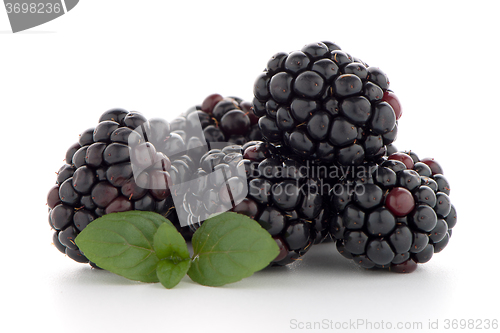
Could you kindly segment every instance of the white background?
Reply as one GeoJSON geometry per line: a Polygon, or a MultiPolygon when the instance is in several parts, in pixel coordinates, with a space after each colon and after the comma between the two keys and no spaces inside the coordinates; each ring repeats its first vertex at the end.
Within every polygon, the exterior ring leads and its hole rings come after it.
{"type": "Polygon", "coordinates": [[[201,1],[171,2],[164,1],[86,0],[61,18],[19,34],[11,34],[6,12],[0,8],[0,109],[3,129],[1,155],[1,239],[0,243],[1,299],[0,326],[16,332],[49,330],[55,332],[295,332],[293,322],[329,321],[346,322],[364,319],[377,323],[422,322],[425,332],[430,319],[443,327],[446,319],[500,319],[498,303],[498,237],[500,233],[498,208],[499,72],[498,15],[492,1],[454,2],[408,1],[201,1]],[[396,147],[415,151],[421,157],[435,157],[441,164],[452,187],[451,199],[457,208],[459,219],[448,248],[410,275],[361,270],[337,254],[332,243],[315,247],[294,267],[268,269],[237,283],[218,288],[198,286],[186,277],[174,290],[166,290],[158,284],[141,284],[73,262],[51,246],[51,231],[47,221],[46,195],[64,158],[66,149],[77,140],[80,132],[95,125],[102,112],[115,106],[143,112],[147,117],[171,118],[214,92],[251,99],[253,82],[274,52],[298,50],[305,44],[322,40],[335,41],[346,51],[385,71],[404,108],[396,147]]]}

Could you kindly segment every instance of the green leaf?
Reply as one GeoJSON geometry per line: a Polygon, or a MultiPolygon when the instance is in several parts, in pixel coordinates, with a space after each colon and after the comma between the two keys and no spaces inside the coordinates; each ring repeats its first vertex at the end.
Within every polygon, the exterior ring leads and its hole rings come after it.
{"type": "Polygon", "coordinates": [[[191,263],[191,259],[186,259],[186,260],[175,262],[171,260],[162,260],[158,262],[156,270],[158,278],[164,287],[170,289],[176,286],[189,270],[191,263]]]}
{"type": "Polygon", "coordinates": [[[156,254],[159,259],[166,259],[174,260],[182,261],[180,260],[190,259],[190,254],[185,240],[181,234],[177,230],[173,225],[169,224],[162,224],[158,229],[158,230],[154,236],[154,243],[153,243],[156,254]]]}
{"type": "Polygon", "coordinates": [[[270,234],[255,221],[244,215],[231,212],[226,212],[206,220],[193,236],[192,241],[194,255],[188,274],[192,280],[203,285],[212,286],[219,286],[238,281],[251,275],[255,272],[264,268],[279,254],[278,246],[270,234]]]}
{"type": "Polygon", "coordinates": [[[191,264],[191,260],[189,251],[186,242],[182,236],[173,225],[170,225],[165,223],[160,226],[154,237],[154,241],[153,245],[157,256],[160,260],[157,265],[157,276],[163,286],[169,289],[175,287],[186,274],[191,264]]]}
{"type": "Polygon", "coordinates": [[[107,214],[95,220],[84,229],[75,239],[76,244],[88,259],[104,269],[129,279],[145,282],[159,282],[156,272],[156,266],[159,260],[153,246],[154,236],[160,226],[165,223],[173,227],[167,219],[157,213],[140,211],[130,211],[124,212],[107,214]]]}

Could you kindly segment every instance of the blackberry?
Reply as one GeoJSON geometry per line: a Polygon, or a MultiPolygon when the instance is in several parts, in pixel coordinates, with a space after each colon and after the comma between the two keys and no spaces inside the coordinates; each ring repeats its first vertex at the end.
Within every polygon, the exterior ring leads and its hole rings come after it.
{"type": "Polygon", "coordinates": [[[403,112],[396,94],[389,90],[388,77],[378,68],[369,66],[362,61],[341,50],[339,46],[329,41],[305,45],[301,50],[288,53],[279,52],[270,59],[264,72],[257,77],[254,86],[253,111],[259,119],[259,125],[265,139],[270,142],[287,146],[304,158],[326,162],[338,161],[341,165],[360,165],[366,160],[375,160],[385,154],[387,146],[395,140],[397,133],[397,121],[403,112]]]}
{"type": "Polygon", "coordinates": [[[221,148],[229,144],[236,144],[241,145],[253,140],[261,140],[262,136],[258,124],[258,119],[251,110],[252,106],[250,102],[247,102],[237,97],[223,97],[218,94],[212,94],[205,98],[201,105],[192,107],[170,122],[171,136],[167,143],[166,152],[168,156],[175,156],[179,154],[187,154],[193,161],[198,162],[201,157],[210,149],[221,148]]]}
{"type": "Polygon", "coordinates": [[[430,260],[434,254],[446,248],[457,219],[456,210],[449,197],[450,191],[449,183],[443,175],[441,166],[435,161],[430,159],[421,159],[413,152],[399,152],[391,155],[376,163],[368,163],[358,167],[359,171],[350,179],[345,180],[331,191],[331,203],[337,212],[330,217],[330,233],[336,239],[337,250],[345,257],[352,260],[364,268],[386,268],[398,272],[410,272],[417,268],[417,263],[424,263],[430,260]]]}
{"type": "MultiPolygon", "coordinates": [[[[200,158],[211,149],[219,149],[232,144],[242,145],[250,141],[263,139],[258,124],[258,119],[251,110],[252,104],[237,97],[224,97],[218,94],[213,94],[206,97],[200,105],[192,107],[170,122],[170,134],[164,146],[164,151],[171,159],[179,160],[181,156],[190,160],[189,167],[184,167],[181,181],[184,185],[173,189],[179,193],[185,193],[188,188],[188,180],[192,178],[193,173],[197,169],[200,158]]],[[[188,241],[192,236],[194,231],[189,228],[182,228],[177,215],[185,216],[183,206],[180,201],[176,208],[177,213],[171,216],[172,222],[188,241]]]]}
{"type": "Polygon", "coordinates": [[[66,161],[57,174],[56,184],[50,189],[47,198],[50,226],[55,230],[53,238],[56,248],[78,262],[87,263],[88,259],[80,252],[74,241],[79,232],[95,219],[106,214],[131,210],[154,211],[166,216],[172,213],[173,202],[168,185],[177,183],[180,177],[179,166],[183,161],[172,161],[164,154],[156,149],[153,143],[157,144],[162,143],[169,133],[169,124],[161,120],[155,119],[148,121],[142,114],[121,109],[113,109],[102,114],[96,127],[82,132],[77,143],[71,146],[66,153],[66,161]]]}
{"type": "Polygon", "coordinates": [[[328,234],[328,221],[329,213],[322,195],[320,181],[309,176],[307,169],[297,161],[283,154],[279,147],[259,141],[253,141],[242,145],[233,145],[209,151],[200,159],[200,166],[194,176],[190,190],[181,197],[186,214],[183,218],[194,230],[211,215],[226,211],[232,211],[246,215],[257,221],[273,236],[281,250],[279,256],[273,261],[273,265],[286,265],[296,260],[308,251],[311,245],[322,241],[328,234]]]}

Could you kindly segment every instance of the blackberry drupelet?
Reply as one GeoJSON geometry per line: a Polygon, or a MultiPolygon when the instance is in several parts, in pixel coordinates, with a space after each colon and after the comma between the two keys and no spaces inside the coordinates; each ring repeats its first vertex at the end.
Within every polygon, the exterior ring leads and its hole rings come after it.
{"type": "Polygon", "coordinates": [[[418,263],[428,262],[432,256],[445,248],[451,236],[451,231],[457,220],[456,210],[449,198],[450,190],[449,183],[443,175],[442,170],[438,163],[430,159],[420,160],[414,152],[400,152],[383,159],[380,163],[368,163],[359,167],[353,177],[332,190],[331,195],[331,202],[337,212],[330,218],[330,233],[337,242],[337,249],[345,257],[352,260],[363,268],[386,268],[398,272],[410,272],[416,269],[418,263]]]}
{"type": "Polygon", "coordinates": [[[402,111],[398,98],[389,88],[388,77],[378,68],[372,67],[343,51],[335,44],[328,41],[305,45],[301,50],[288,53],[277,53],[270,59],[265,70],[255,81],[254,88],[253,111],[259,118],[259,125],[265,139],[271,142],[285,145],[304,158],[326,162],[338,161],[341,165],[360,165],[366,160],[375,160],[385,154],[386,146],[395,140],[397,133],[397,121],[401,115],[402,111]]]}
{"type": "Polygon", "coordinates": [[[172,161],[164,154],[156,150],[154,145],[163,142],[169,136],[169,124],[159,119],[147,120],[142,114],[121,109],[113,109],[106,112],[100,117],[98,125],[81,133],[79,141],[70,147],[66,154],[66,161],[57,174],[56,184],[50,189],[47,198],[50,226],[55,230],[53,240],[56,248],[78,262],[87,263],[88,259],[80,252],[74,241],[79,232],[95,219],[106,214],[134,210],[155,211],[167,217],[172,211],[173,205],[168,184],[179,182],[183,160],[172,161]]]}
{"type": "Polygon", "coordinates": [[[253,140],[261,140],[262,136],[258,124],[258,119],[251,110],[252,104],[236,97],[227,97],[225,98],[218,94],[212,94],[205,98],[201,105],[196,106],[189,109],[178,117],[171,121],[171,137],[166,148],[166,152],[168,156],[174,156],[187,153],[193,161],[198,162],[201,157],[211,149],[221,148],[229,144],[237,144],[242,145],[253,140]]]}
{"type": "Polygon", "coordinates": [[[184,209],[188,213],[186,218],[191,228],[195,229],[210,215],[226,211],[232,211],[247,215],[257,221],[273,236],[281,250],[279,256],[273,261],[273,265],[287,265],[305,254],[313,243],[321,242],[328,234],[328,212],[321,191],[319,182],[307,176],[307,169],[297,161],[282,154],[280,147],[276,147],[271,144],[258,141],[252,141],[242,146],[238,145],[227,146],[220,150],[216,149],[210,151],[201,158],[200,167],[194,176],[194,183],[184,197],[184,209]]]}

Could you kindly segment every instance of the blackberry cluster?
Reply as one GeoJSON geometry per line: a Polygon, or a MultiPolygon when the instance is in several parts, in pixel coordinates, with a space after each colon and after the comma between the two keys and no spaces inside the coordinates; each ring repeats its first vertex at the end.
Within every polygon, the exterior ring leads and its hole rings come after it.
{"type": "Polygon", "coordinates": [[[213,94],[206,97],[202,104],[191,108],[170,122],[171,133],[167,143],[166,152],[168,156],[175,156],[187,153],[193,161],[198,162],[201,157],[210,149],[218,149],[230,144],[235,144],[242,145],[253,140],[261,140],[262,136],[258,126],[258,119],[251,111],[252,104],[236,97],[227,97],[225,98],[218,94],[213,94]]]}
{"type": "Polygon", "coordinates": [[[339,46],[329,41],[305,45],[300,51],[288,53],[281,52],[276,54],[268,61],[266,69],[255,81],[254,90],[253,108],[255,115],[259,117],[259,125],[263,135],[267,141],[282,144],[291,148],[293,152],[305,158],[330,163],[335,161],[343,165],[360,165],[367,160],[375,160],[385,154],[387,145],[395,140],[397,133],[397,121],[401,115],[401,108],[398,98],[389,88],[389,81],[385,73],[378,68],[369,66],[362,61],[341,50],[339,46]]]}
{"type": "Polygon", "coordinates": [[[66,163],[58,172],[56,185],[48,192],[49,222],[54,231],[53,242],[59,250],[78,262],[89,262],[73,242],[79,232],[95,219],[106,214],[131,210],[155,211],[169,218],[187,240],[210,215],[228,211],[244,214],[259,222],[274,238],[281,250],[271,265],[287,265],[300,258],[315,244],[334,238],[339,253],[365,268],[386,268],[398,272],[410,272],[446,247],[458,218],[449,197],[450,187],[439,164],[431,159],[419,159],[414,152],[398,152],[394,144],[402,111],[398,98],[389,88],[389,81],[385,73],[344,52],[333,42],[307,44],[299,51],[275,54],[255,82],[253,103],[212,93],[199,105],[191,108],[170,122],[159,119],[147,120],[141,113],[117,109],[107,111],[100,118],[97,127],[83,131],[78,142],[67,150],[66,163]],[[332,169],[343,172],[331,173],[332,169]]]}
{"type": "Polygon", "coordinates": [[[417,263],[427,263],[434,254],[443,250],[448,243],[457,220],[456,210],[449,197],[450,187],[439,164],[431,159],[420,160],[416,154],[411,152],[393,154],[378,163],[368,163],[359,167],[352,177],[332,189],[331,202],[337,213],[332,215],[330,222],[330,232],[335,239],[338,251],[345,257],[365,268],[388,268],[397,272],[410,272],[417,268],[417,263]]]}
{"type": "Polygon", "coordinates": [[[50,189],[47,199],[50,226],[54,229],[53,242],[58,249],[77,262],[87,263],[88,259],[80,252],[74,241],[79,232],[95,219],[109,213],[133,210],[155,211],[167,217],[172,212],[173,204],[169,189],[169,184],[181,182],[183,170],[191,163],[185,156],[173,162],[164,154],[156,150],[152,142],[163,143],[168,136],[169,128],[168,123],[158,119],[147,120],[142,114],[121,109],[113,109],[102,114],[96,127],[88,129],[80,134],[79,141],[71,146],[66,153],[66,162],[58,171],[55,185],[50,189]]]}
{"type": "Polygon", "coordinates": [[[210,151],[201,158],[199,168],[193,177],[194,181],[189,191],[184,197],[184,205],[189,225],[195,229],[212,214],[227,211],[232,211],[246,215],[259,222],[273,237],[280,248],[280,253],[273,263],[275,265],[287,265],[307,252],[311,245],[322,241],[328,235],[328,214],[326,202],[321,194],[320,183],[307,175],[307,169],[297,161],[281,153],[280,148],[268,143],[254,141],[243,145],[231,145],[220,150],[216,149],[210,151]]]}

